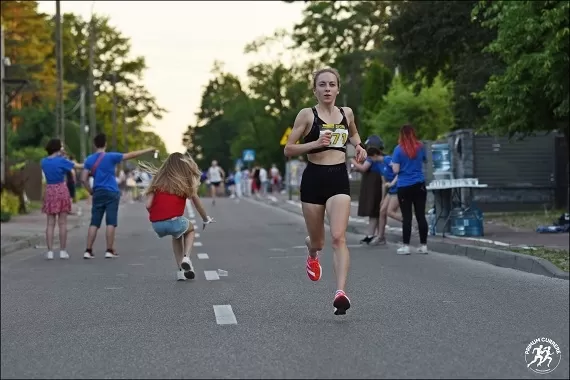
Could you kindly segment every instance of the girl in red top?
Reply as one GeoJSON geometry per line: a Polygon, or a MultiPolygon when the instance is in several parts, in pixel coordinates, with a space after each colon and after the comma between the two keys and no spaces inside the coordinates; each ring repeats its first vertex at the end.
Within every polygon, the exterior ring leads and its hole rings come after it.
{"type": "Polygon", "coordinates": [[[214,221],[206,213],[197,193],[200,182],[201,171],[192,158],[181,153],[172,153],[158,170],[147,164],[142,165],[153,177],[146,193],[148,197],[146,201],[146,207],[149,213],[149,219],[154,230],[160,238],[172,235],[173,249],[178,268],[177,273],[177,280],[182,281],[195,278],[195,273],[189,255],[195,236],[193,224],[184,216],[186,204],[186,199],[190,199],[203,220],[203,227],[214,221]]]}

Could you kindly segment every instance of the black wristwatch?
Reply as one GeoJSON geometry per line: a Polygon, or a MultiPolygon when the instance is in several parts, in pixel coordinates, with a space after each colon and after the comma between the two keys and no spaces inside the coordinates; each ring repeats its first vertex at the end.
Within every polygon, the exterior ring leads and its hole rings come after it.
{"type": "Polygon", "coordinates": [[[366,149],[365,145],[361,142],[357,145],[359,146],[365,150],[366,150],[366,149]]]}

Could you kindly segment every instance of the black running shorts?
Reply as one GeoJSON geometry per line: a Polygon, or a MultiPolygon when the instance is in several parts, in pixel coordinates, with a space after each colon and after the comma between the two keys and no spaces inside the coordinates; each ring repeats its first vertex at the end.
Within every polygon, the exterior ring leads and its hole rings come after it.
{"type": "Polygon", "coordinates": [[[313,204],[325,205],[328,199],[339,194],[345,194],[350,196],[350,186],[347,168],[345,163],[333,165],[320,165],[309,162],[303,173],[300,188],[300,196],[301,202],[313,204]]]}

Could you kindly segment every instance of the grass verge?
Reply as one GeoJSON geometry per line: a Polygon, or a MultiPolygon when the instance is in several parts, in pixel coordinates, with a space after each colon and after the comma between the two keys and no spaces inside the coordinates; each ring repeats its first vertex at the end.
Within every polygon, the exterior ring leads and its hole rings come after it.
{"type": "Polygon", "coordinates": [[[570,252],[566,250],[559,250],[550,248],[542,247],[536,247],[532,250],[528,249],[511,248],[510,250],[518,253],[525,254],[545,259],[551,262],[560,269],[566,272],[570,271],[569,259],[570,257],[570,252]]]}
{"type": "Polygon", "coordinates": [[[565,211],[563,210],[544,210],[546,211],[523,212],[499,213],[485,213],[484,216],[485,221],[491,221],[495,223],[499,223],[514,228],[536,230],[537,227],[541,225],[552,225],[554,221],[558,219],[565,211]]]}

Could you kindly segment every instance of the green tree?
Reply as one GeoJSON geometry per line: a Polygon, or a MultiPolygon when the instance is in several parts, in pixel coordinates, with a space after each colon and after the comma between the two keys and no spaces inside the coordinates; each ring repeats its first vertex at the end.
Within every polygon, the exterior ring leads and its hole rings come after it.
{"type": "MultiPolygon", "coordinates": [[[[130,38],[125,37],[117,28],[110,26],[110,18],[94,15],[93,20],[96,50],[94,57],[94,67],[96,74],[94,78],[95,95],[99,97],[105,94],[110,95],[112,91],[113,72],[117,83],[117,102],[123,107],[128,107],[128,122],[134,129],[147,124],[148,117],[161,119],[165,110],[157,104],[156,100],[141,82],[145,71],[147,67],[144,58],[139,56],[132,58],[130,38]]],[[[69,96],[79,99],[79,86],[87,85],[89,72],[89,29],[90,21],[83,20],[80,16],[72,14],[64,14],[62,28],[64,54],[65,80],[76,85],[75,90],[69,96]]],[[[100,130],[104,127],[98,122],[97,128],[100,130]]],[[[97,109],[97,115],[104,110],[97,109]]]]}
{"type": "Polygon", "coordinates": [[[359,127],[361,136],[365,139],[375,127],[369,123],[370,118],[380,110],[384,102],[384,98],[390,89],[390,85],[393,79],[393,74],[386,66],[379,61],[375,60],[369,66],[365,73],[364,78],[361,113],[364,117],[359,127]]]}
{"type": "Polygon", "coordinates": [[[387,46],[393,53],[403,78],[410,82],[415,82],[417,92],[423,83],[429,86],[438,75],[442,74],[441,78],[447,82],[454,82],[454,97],[455,101],[454,112],[457,126],[479,127],[489,110],[479,107],[479,101],[472,95],[484,88],[491,74],[500,72],[502,65],[495,57],[481,50],[493,40],[497,32],[482,27],[480,19],[472,16],[472,10],[478,1],[474,0],[437,1],[416,1],[394,2],[387,32],[391,36],[387,46]]]}
{"type": "Polygon", "coordinates": [[[341,83],[343,87],[339,101],[340,105],[352,106],[358,126],[360,122],[359,112],[362,102],[363,75],[370,60],[379,59],[390,67],[390,54],[384,47],[384,42],[387,37],[386,30],[390,14],[391,1],[317,1],[308,2],[303,13],[303,21],[293,27],[293,38],[297,45],[307,49],[312,53],[316,54],[323,64],[332,66],[338,69],[342,77],[341,83]]]}
{"type": "Polygon", "coordinates": [[[519,134],[525,136],[537,131],[550,130],[561,130],[568,140],[569,83],[570,29],[569,17],[570,3],[566,1],[499,1],[491,3],[481,3],[480,8],[475,11],[475,15],[483,15],[486,27],[497,31],[497,39],[488,45],[486,50],[500,58],[506,65],[504,72],[492,76],[488,83],[478,96],[482,100],[482,105],[490,109],[490,114],[487,120],[487,130],[510,135],[519,134]]]}
{"type": "Polygon", "coordinates": [[[197,125],[191,125],[185,133],[183,140],[189,154],[191,154],[202,169],[208,167],[211,161],[215,159],[226,169],[232,167],[231,144],[238,134],[238,122],[226,117],[227,108],[240,99],[243,93],[241,84],[238,78],[231,74],[224,72],[221,64],[216,62],[212,71],[214,78],[209,81],[202,95],[201,105],[197,115],[197,125]]]}
{"type": "MultiPolygon", "coordinates": [[[[10,79],[24,79],[30,82],[14,100],[17,108],[41,101],[55,103],[55,90],[56,76],[55,61],[52,57],[54,46],[50,27],[46,21],[46,15],[38,12],[38,5],[36,1],[1,1],[2,24],[5,29],[5,55],[11,60],[11,65],[6,68],[6,77],[10,79]]],[[[17,88],[7,84],[6,91],[8,97],[17,88]]],[[[12,108],[8,106],[8,119],[12,108]]]]}
{"type": "Polygon", "coordinates": [[[397,144],[397,140],[400,127],[406,123],[411,123],[416,129],[419,138],[426,140],[436,140],[454,127],[454,119],[452,109],[452,89],[444,85],[439,78],[434,79],[432,86],[428,87],[424,85],[419,93],[415,95],[413,86],[404,84],[400,76],[396,76],[381,108],[368,122],[376,127],[373,131],[383,139],[387,149],[392,150],[397,144]]]}

